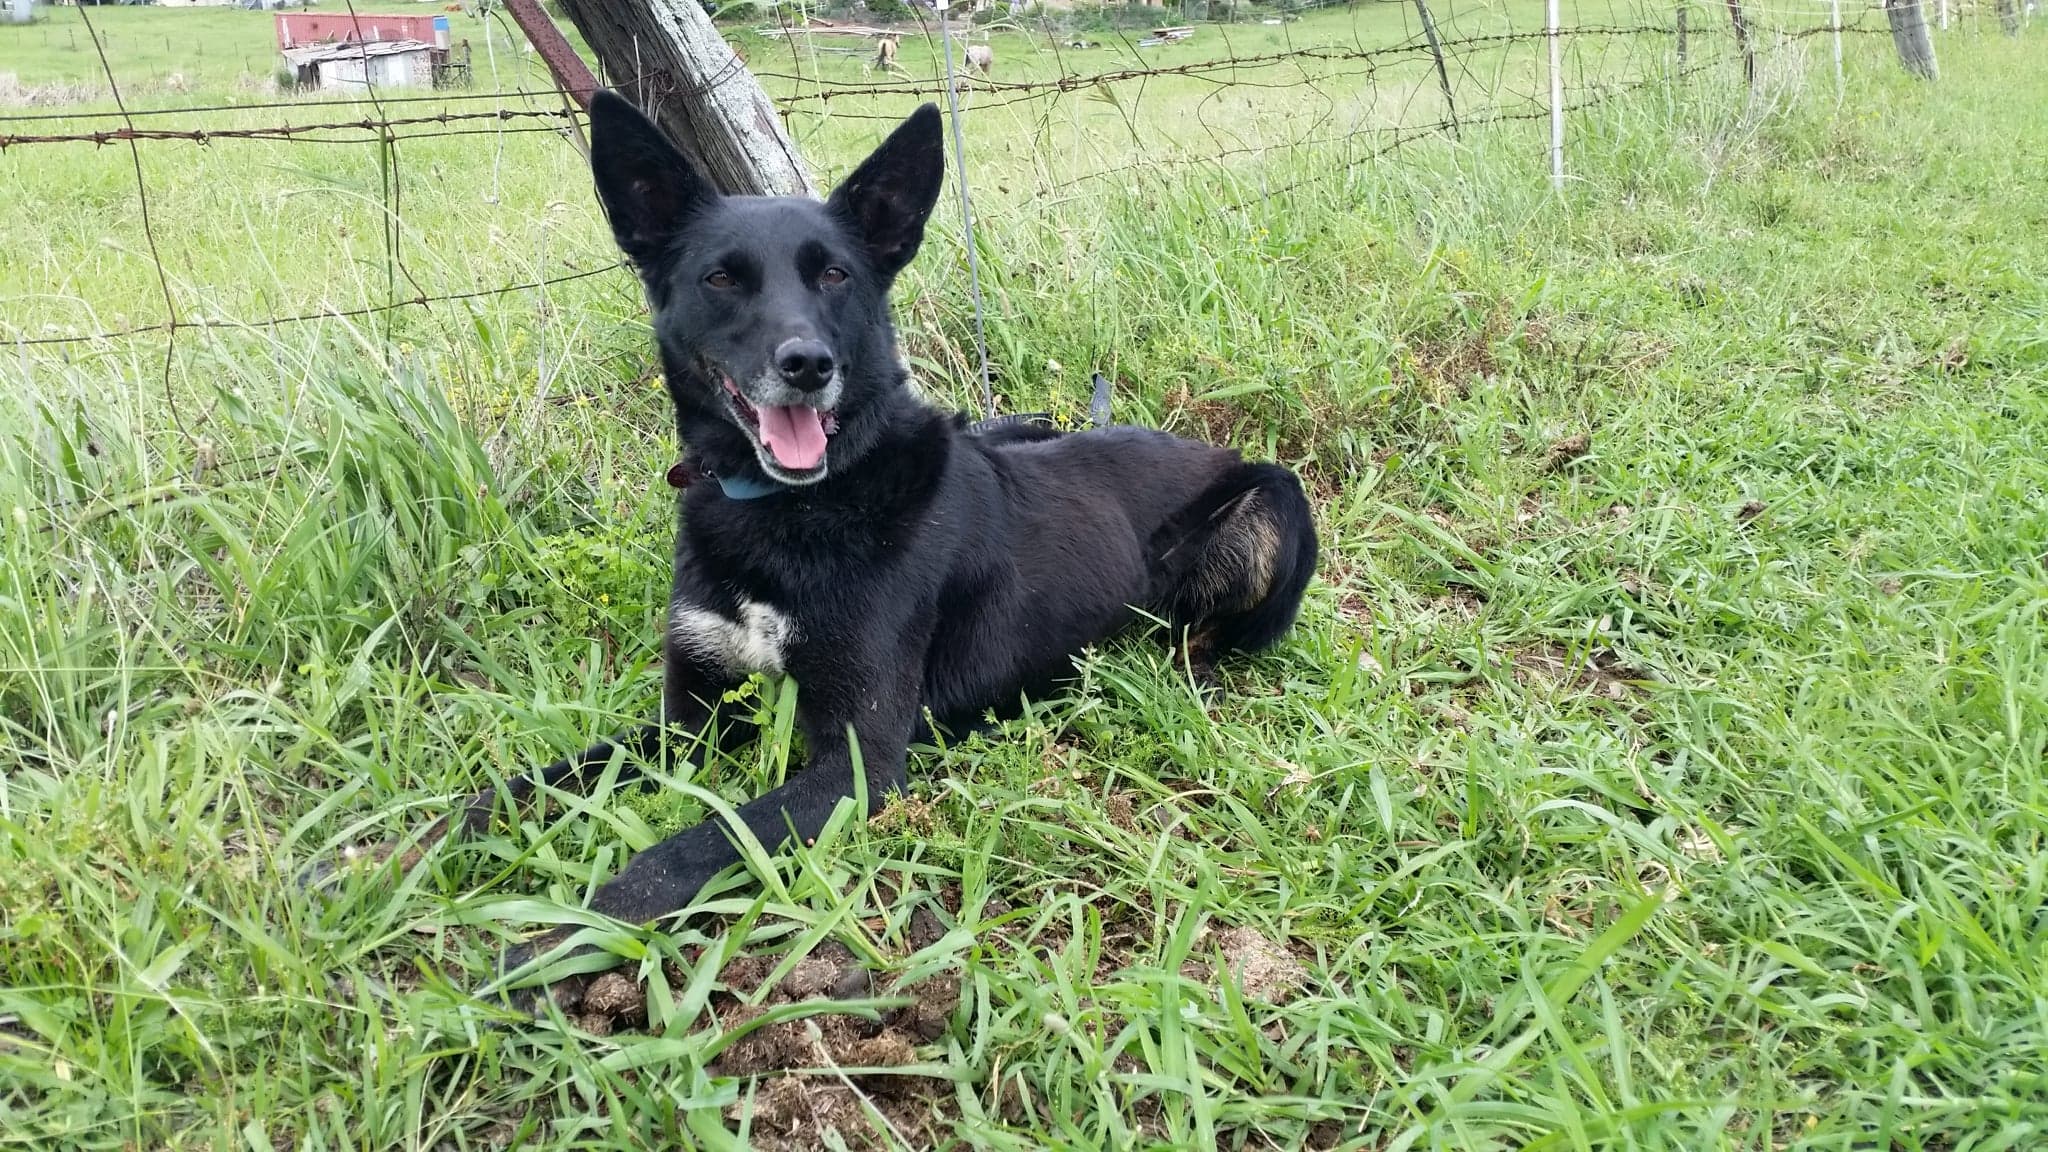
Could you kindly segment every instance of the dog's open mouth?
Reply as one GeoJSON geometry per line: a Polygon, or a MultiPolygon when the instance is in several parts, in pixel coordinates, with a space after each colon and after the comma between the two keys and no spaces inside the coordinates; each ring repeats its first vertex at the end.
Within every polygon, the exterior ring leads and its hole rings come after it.
{"type": "Polygon", "coordinates": [[[756,406],[746,399],[732,380],[721,377],[721,383],[741,426],[755,442],[765,468],[777,479],[796,481],[813,479],[824,470],[828,438],[839,430],[835,411],[800,405],[776,406],[756,406]]]}

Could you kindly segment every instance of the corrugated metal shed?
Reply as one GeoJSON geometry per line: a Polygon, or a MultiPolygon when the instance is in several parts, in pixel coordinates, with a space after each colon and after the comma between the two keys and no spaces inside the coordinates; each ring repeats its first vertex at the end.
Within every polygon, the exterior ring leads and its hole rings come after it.
{"type": "Polygon", "coordinates": [[[450,47],[450,24],[445,14],[407,15],[347,12],[316,13],[315,12],[279,13],[274,20],[279,49],[293,49],[325,42],[417,40],[445,49],[450,47]]]}
{"type": "Polygon", "coordinates": [[[300,85],[327,90],[425,86],[433,84],[433,46],[412,39],[368,42],[325,43],[283,50],[282,55],[295,71],[300,85]]]}

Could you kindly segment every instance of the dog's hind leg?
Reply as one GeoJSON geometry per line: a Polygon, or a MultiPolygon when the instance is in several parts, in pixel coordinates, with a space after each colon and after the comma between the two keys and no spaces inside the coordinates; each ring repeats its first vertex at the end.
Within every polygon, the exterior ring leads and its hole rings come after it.
{"type": "Polygon", "coordinates": [[[1165,525],[1154,539],[1154,607],[1169,623],[1182,644],[1181,656],[1197,679],[1212,682],[1216,660],[1231,651],[1255,652],[1271,645],[1292,625],[1316,563],[1317,545],[1312,513],[1295,474],[1273,464],[1244,464],[1225,474],[1165,525]]]}

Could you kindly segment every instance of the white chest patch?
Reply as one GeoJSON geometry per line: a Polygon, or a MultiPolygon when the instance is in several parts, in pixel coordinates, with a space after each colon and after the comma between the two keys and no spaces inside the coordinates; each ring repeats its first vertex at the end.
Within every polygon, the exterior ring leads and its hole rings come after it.
{"type": "Polygon", "coordinates": [[[737,676],[758,672],[783,673],[785,650],[797,638],[794,621],[769,604],[741,600],[737,620],[691,604],[678,602],[671,607],[671,636],[681,648],[700,659],[716,665],[737,676]]]}

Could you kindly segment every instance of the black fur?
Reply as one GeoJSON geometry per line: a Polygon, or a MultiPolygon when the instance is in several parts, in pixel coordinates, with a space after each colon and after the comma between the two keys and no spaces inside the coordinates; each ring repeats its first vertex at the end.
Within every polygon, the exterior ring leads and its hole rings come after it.
{"type": "MultiPolygon", "coordinates": [[[[1198,674],[1219,654],[1269,646],[1291,625],[1317,558],[1311,513],[1295,475],[1277,465],[1245,463],[1231,450],[1129,426],[1066,434],[1023,426],[970,436],[961,417],[931,409],[909,391],[888,310],[888,288],[917,250],[944,176],[940,118],[931,104],[917,110],[826,200],[720,197],[623,98],[600,92],[590,108],[595,185],[619,243],[643,276],[681,440],[697,463],[722,480],[781,486],[760,499],[731,499],[719,483],[695,482],[680,497],[662,721],[674,738],[655,725],[542,770],[548,786],[580,788],[620,750],[631,760],[690,745],[685,736],[732,723],[718,714],[720,696],[759,664],[778,665],[799,683],[799,720],[810,761],[785,784],[738,810],[753,835],[770,847],[815,835],[855,786],[848,728],[859,742],[870,814],[905,785],[906,752],[928,711],[945,728],[968,727],[1071,674],[1073,656],[1149,611],[1171,622],[1198,674]],[[816,468],[789,465],[765,446],[742,409],[799,395],[832,399],[826,452],[816,468]],[[776,615],[789,622],[775,660],[760,658],[776,615]],[[797,346],[796,372],[780,357],[797,346]]],[[[684,910],[704,884],[739,858],[715,819],[640,853],[591,900],[596,911],[639,924],[684,910]]],[[[469,827],[487,820],[495,798],[486,793],[465,810],[469,827]]],[[[520,962],[560,934],[514,951],[520,962]]],[[[514,783],[514,800],[533,793],[534,779],[514,783]]]]}

